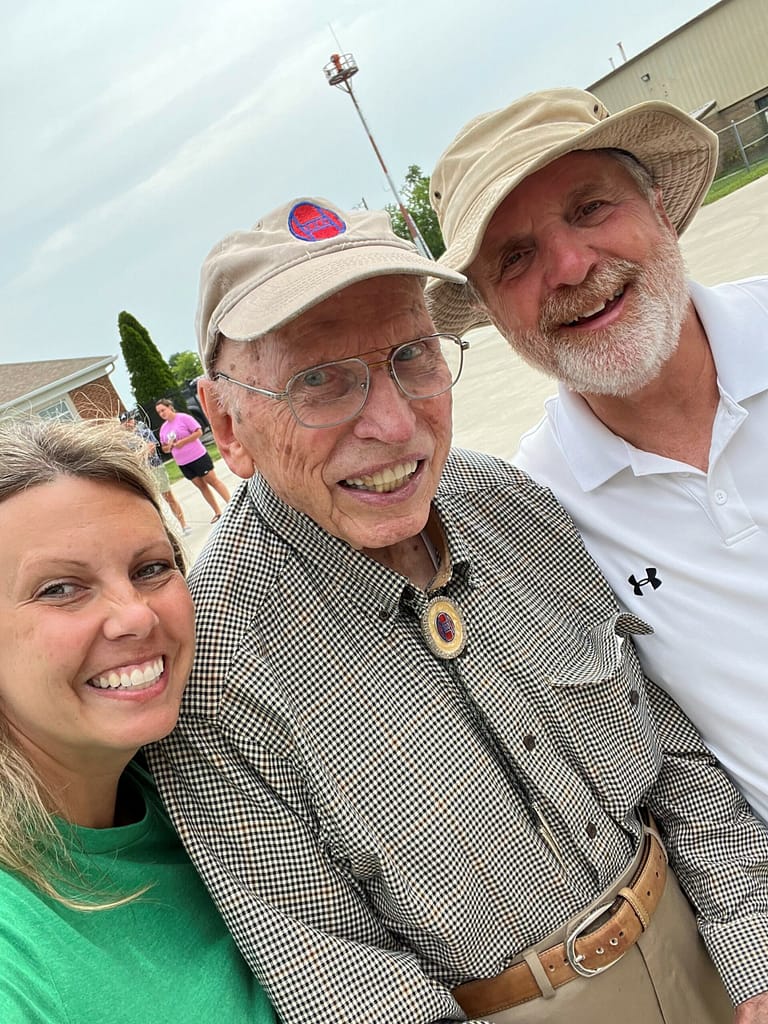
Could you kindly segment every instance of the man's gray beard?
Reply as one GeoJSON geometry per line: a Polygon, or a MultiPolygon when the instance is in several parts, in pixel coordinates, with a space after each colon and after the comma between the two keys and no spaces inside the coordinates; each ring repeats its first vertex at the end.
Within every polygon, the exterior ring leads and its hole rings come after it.
{"type": "Polygon", "coordinates": [[[644,266],[626,260],[607,260],[581,286],[562,288],[546,300],[541,311],[538,331],[506,332],[507,341],[527,362],[578,392],[624,397],[638,391],[655,379],[676,350],[689,302],[683,258],[676,240],[665,231],[653,255],[644,266]],[[631,285],[628,308],[617,323],[594,331],[564,328],[560,326],[609,298],[627,284],[631,285]]]}

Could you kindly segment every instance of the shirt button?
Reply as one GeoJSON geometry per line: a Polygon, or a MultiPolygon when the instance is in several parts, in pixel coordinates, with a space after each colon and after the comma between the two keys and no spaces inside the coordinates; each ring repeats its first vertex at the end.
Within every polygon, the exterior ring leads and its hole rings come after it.
{"type": "Polygon", "coordinates": [[[715,500],[718,505],[722,505],[726,503],[728,499],[728,495],[726,491],[721,489],[719,489],[714,492],[714,496],[715,500]]]}
{"type": "Polygon", "coordinates": [[[634,689],[629,692],[629,701],[632,706],[637,706],[639,702],[639,694],[637,690],[634,689]]]}
{"type": "Polygon", "coordinates": [[[595,823],[589,822],[586,827],[586,833],[589,838],[594,839],[597,833],[597,829],[595,823]]]}
{"type": "Polygon", "coordinates": [[[391,616],[391,610],[381,605],[378,610],[378,617],[383,621],[387,621],[391,616]]]}
{"type": "Polygon", "coordinates": [[[527,751],[531,751],[535,748],[536,744],[536,740],[534,736],[529,734],[523,738],[523,743],[527,751]]]}

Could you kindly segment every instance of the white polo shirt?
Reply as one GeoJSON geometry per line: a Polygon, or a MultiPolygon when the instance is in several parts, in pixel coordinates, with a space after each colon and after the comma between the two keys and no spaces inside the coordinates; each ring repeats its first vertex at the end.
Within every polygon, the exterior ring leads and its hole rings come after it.
{"type": "Polygon", "coordinates": [[[552,490],[574,518],[586,545],[625,607],[654,627],[654,635],[635,639],[646,674],[673,695],[692,720],[758,814],[768,821],[768,482],[768,276],[707,288],[690,283],[691,297],[708,336],[717,369],[720,400],[713,428],[708,472],[636,448],[605,428],[581,397],[560,385],[559,394],[546,402],[546,417],[523,438],[514,462],[552,490]]]}

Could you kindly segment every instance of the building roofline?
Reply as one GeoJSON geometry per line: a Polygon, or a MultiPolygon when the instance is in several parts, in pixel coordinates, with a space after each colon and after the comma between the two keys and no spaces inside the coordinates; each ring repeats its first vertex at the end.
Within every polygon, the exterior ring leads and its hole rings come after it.
{"type": "Polygon", "coordinates": [[[90,373],[95,370],[100,370],[116,363],[117,355],[102,358],[87,366],[83,367],[64,377],[59,378],[30,392],[20,395],[15,398],[0,404],[0,413],[23,402],[33,400],[53,389],[61,389],[62,385],[66,385],[77,379],[90,373]]]}
{"type": "Polygon", "coordinates": [[[593,92],[597,88],[613,77],[626,67],[640,60],[665,42],[681,32],[719,7],[731,2],[731,0],[718,0],[718,1],[664,36],[647,47],[639,53],[629,58],[590,85],[586,87],[586,91],[593,92]]]}

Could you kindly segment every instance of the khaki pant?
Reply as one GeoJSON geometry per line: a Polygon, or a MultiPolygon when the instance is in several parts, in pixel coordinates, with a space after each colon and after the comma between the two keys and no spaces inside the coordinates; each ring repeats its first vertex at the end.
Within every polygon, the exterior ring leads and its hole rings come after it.
{"type": "MultiPolygon", "coordinates": [[[[732,1024],[733,1007],[699,936],[691,908],[670,870],[664,893],[648,929],[618,962],[603,973],[589,978],[578,978],[542,997],[482,1018],[500,1024],[531,1024],[560,1021],[572,1024],[732,1024]]],[[[549,937],[534,949],[543,950],[565,938],[563,934],[549,937]]],[[[626,881],[624,876],[608,892],[615,891],[626,881]]]]}

